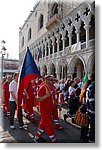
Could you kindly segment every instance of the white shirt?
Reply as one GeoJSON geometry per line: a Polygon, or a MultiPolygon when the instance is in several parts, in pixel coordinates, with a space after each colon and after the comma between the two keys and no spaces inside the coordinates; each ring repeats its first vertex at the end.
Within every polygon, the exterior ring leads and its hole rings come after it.
{"type": "Polygon", "coordinates": [[[75,88],[71,86],[70,86],[68,90],[69,94],[69,98],[70,96],[75,90],[75,88]]]}
{"type": "Polygon", "coordinates": [[[79,88],[82,89],[84,85],[84,83],[83,82],[79,82],[78,85],[79,88]]]}
{"type": "Polygon", "coordinates": [[[62,82],[60,85],[60,89],[64,95],[64,92],[63,87],[64,89],[64,84],[62,82]]]}
{"type": "Polygon", "coordinates": [[[57,90],[60,86],[59,83],[55,83],[54,85],[56,88],[57,90]]]}
{"type": "MultiPolygon", "coordinates": [[[[14,79],[9,85],[9,91],[10,93],[12,91],[17,99],[17,83],[14,79]]],[[[11,93],[10,94],[9,102],[10,101],[15,101],[12,96],[11,93]]]]}

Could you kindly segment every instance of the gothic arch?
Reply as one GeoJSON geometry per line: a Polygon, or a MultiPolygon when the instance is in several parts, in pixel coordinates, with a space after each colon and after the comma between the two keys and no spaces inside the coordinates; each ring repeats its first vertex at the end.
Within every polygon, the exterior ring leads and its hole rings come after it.
{"type": "Polygon", "coordinates": [[[65,60],[61,60],[58,62],[57,71],[59,75],[59,79],[67,79],[67,76],[68,72],[67,74],[68,69],[68,65],[66,61],[65,60]]]}
{"type": "Polygon", "coordinates": [[[81,56],[77,55],[73,57],[70,61],[69,66],[70,66],[68,71],[70,75],[71,73],[73,78],[76,77],[82,78],[84,76],[86,65],[84,60],[81,56]]]}
{"type": "Polygon", "coordinates": [[[52,62],[50,62],[49,66],[49,70],[50,74],[54,75],[56,78],[56,65],[52,62]]]}
{"type": "Polygon", "coordinates": [[[41,75],[44,76],[47,74],[47,67],[44,63],[41,67],[41,75]]]}
{"type": "Polygon", "coordinates": [[[89,74],[93,72],[95,72],[95,53],[93,52],[88,59],[86,69],[87,67],[87,70],[89,74]]]}

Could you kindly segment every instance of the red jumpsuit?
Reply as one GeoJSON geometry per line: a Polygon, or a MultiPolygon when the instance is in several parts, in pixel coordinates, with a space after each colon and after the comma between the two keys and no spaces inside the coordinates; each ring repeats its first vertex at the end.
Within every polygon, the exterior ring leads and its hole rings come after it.
{"type": "Polygon", "coordinates": [[[28,99],[26,94],[26,109],[28,116],[27,114],[27,118],[31,119],[35,124],[36,122],[36,118],[34,116],[34,109],[33,108],[36,104],[37,106],[37,103],[35,99],[35,94],[36,90],[35,92],[36,88],[34,84],[35,83],[31,81],[28,86],[26,90],[26,91],[28,95],[28,99]]]}
{"type": "Polygon", "coordinates": [[[3,110],[4,108],[4,113],[9,113],[10,112],[9,108],[10,110],[9,105],[9,96],[10,98],[9,86],[10,82],[6,81],[5,81],[2,86],[2,89],[4,93],[4,103],[3,110]]]}
{"type": "MultiPolygon", "coordinates": [[[[41,114],[41,118],[38,128],[36,135],[37,137],[41,138],[41,134],[43,133],[44,129],[45,129],[49,137],[52,142],[56,142],[56,138],[53,125],[52,120],[53,111],[54,107],[52,98],[52,94],[49,94],[51,95],[43,100],[44,101],[39,102],[39,110],[41,114]]],[[[47,87],[46,83],[43,83],[41,87],[39,88],[38,92],[38,96],[41,97],[47,94],[46,91],[45,85],[47,87]]]]}

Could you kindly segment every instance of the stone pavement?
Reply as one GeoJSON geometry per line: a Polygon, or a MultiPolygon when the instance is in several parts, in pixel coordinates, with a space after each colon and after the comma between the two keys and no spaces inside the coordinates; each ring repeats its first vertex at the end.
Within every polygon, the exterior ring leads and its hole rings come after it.
{"type": "MultiPolygon", "coordinates": [[[[0,126],[1,124],[0,129],[0,143],[34,143],[34,136],[37,130],[38,123],[39,123],[40,117],[39,112],[38,114],[35,108],[35,116],[38,118],[38,122],[37,124],[32,123],[24,117],[24,123],[28,125],[28,127],[24,129],[19,129],[18,123],[16,118],[15,120],[15,124],[16,128],[15,130],[10,129],[9,126],[9,121],[7,116],[5,117],[2,115],[1,114],[0,121],[1,121],[0,126]]],[[[68,122],[65,122],[63,119],[63,115],[66,111],[66,109],[62,109],[61,115],[60,113],[59,115],[60,119],[60,123],[64,128],[64,130],[63,131],[59,131],[55,129],[55,133],[58,141],[58,143],[80,143],[80,128],[72,124],[70,119],[68,119],[68,122]]],[[[48,137],[45,131],[43,134],[43,137],[47,140],[48,144],[50,142],[48,137]]]]}

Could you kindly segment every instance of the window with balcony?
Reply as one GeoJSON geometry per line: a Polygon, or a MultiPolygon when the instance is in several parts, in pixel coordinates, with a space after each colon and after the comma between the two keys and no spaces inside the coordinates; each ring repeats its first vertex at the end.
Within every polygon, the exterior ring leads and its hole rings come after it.
{"type": "Polygon", "coordinates": [[[22,38],[22,48],[24,45],[24,35],[22,38]]]}
{"type": "Polygon", "coordinates": [[[40,30],[43,26],[44,21],[43,18],[44,18],[42,13],[41,15],[40,13],[40,16],[38,22],[38,30],[40,30]]]}
{"type": "Polygon", "coordinates": [[[56,14],[58,14],[58,3],[54,3],[51,11],[51,14],[50,18],[51,18],[56,14]]]}
{"type": "Polygon", "coordinates": [[[28,42],[31,38],[31,34],[32,34],[31,28],[29,28],[28,33],[28,42]]]}

